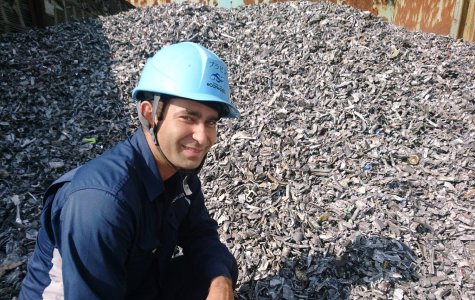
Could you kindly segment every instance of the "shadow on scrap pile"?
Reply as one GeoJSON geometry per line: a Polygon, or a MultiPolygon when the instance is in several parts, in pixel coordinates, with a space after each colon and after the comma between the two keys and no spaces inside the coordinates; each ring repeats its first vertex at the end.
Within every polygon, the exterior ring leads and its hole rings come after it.
{"type": "Polygon", "coordinates": [[[98,20],[84,19],[49,27],[44,30],[31,30],[25,33],[0,35],[0,114],[0,146],[2,150],[0,188],[0,209],[0,278],[1,286],[0,299],[10,299],[18,295],[27,267],[27,262],[35,247],[36,236],[40,228],[41,200],[46,189],[52,182],[68,171],[75,168],[100,155],[130,135],[131,119],[125,105],[124,95],[129,95],[133,85],[128,83],[131,79],[126,78],[119,82],[121,74],[114,72],[122,63],[122,59],[113,58],[118,45],[111,47],[98,20]]]}

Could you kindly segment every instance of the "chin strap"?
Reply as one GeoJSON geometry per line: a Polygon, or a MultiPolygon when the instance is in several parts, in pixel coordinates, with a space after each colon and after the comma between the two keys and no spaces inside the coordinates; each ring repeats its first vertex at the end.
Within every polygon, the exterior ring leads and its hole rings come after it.
{"type": "Polygon", "coordinates": [[[152,110],[152,115],[154,123],[153,126],[148,122],[142,114],[140,107],[141,103],[142,102],[138,101],[136,106],[140,123],[150,134],[153,141],[155,145],[157,150],[167,163],[168,165],[181,173],[185,175],[192,174],[198,174],[203,166],[206,159],[206,154],[198,167],[194,169],[181,169],[168,160],[168,159],[162,151],[159,145],[157,138],[157,134],[159,129],[158,125],[158,121],[160,120],[164,106],[164,102],[160,100],[160,95],[154,95],[152,110]]]}

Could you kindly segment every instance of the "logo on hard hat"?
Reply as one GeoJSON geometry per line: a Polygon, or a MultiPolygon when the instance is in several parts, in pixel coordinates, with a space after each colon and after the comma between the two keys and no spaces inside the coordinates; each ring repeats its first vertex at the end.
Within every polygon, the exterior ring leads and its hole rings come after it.
{"type": "Polygon", "coordinates": [[[209,77],[213,80],[214,80],[219,83],[223,82],[223,79],[222,79],[220,74],[218,73],[214,73],[216,74],[213,74],[209,77]]]}
{"type": "Polygon", "coordinates": [[[219,85],[215,83],[207,83],[207,87],[208,86],[217,90],[218,90],[224,94],[226,94],[226,91],[221,87],[219,85]]]}

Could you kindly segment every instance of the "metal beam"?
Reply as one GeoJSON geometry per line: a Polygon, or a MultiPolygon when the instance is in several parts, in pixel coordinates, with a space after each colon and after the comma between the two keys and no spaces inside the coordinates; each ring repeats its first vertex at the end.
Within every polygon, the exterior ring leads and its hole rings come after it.
{"type": "Polygon", "coordinates": [[[458,39],[463,37],[465,27],[467,18],[467,14],[469,6],[469,0],[462,0],[461,14],[460,19],[460,24],[456,39],[457,38],[458,39]]]}
{"type": "Polygon", "coordinates": [[[28,0],[28,1],[30,16],[32,22],[32,26],[33,28],[38,26],[37,24],[36,17],[34,9],[34,6],[33,1],[35,0],[28,0]]]}
{"type": "Polygon", "coordinates": [[[37,27],[41,29],[45,29],[46,27],[46,14],[44,0],[33,0],[34,12],[34,13],[36,17],[37,27]]]}
{"type": "Polygon", "coordinates": [[[458,37],[459,31],[461,24],[462,15],[464,3],[466,1],[462,0],[457,0],[456,4],[455,4],[453,17],[452,24],[450,32],[450,36],[455,39],[459,38],[458,37]]]}
{"type": "Polygon", "coordinates": [[[115,0],[110,0],[110,5],[111,13],[110,11],[111,15],[114,15],[116,13],[116,9],[115,0]]]}
{"type": "Polygon", "coordinates": [[[475,1],[472,1],[469,6],[467,14],[467,17],[465,25],[464,35],[463,37],[465,40],[475,42],[475,1]]]}

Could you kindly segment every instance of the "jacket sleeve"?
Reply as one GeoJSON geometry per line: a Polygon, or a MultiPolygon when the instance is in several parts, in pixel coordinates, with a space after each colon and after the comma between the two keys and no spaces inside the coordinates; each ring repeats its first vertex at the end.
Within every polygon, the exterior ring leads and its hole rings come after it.
{"type": "Polygon", "coordinates": [[[94,300],[99,299],[124,299],[126,288],[126,281],[127,275],[125,263],[133,236],[133,224],[132,215],[128,205],[105,191],[94,189],[84,189],[70,195],[61,212],[60,220],[61,228],[61,239],[59,247],[59,251],[62,257],[62,268],[65,299],[71,300],[82,299],[94,300]]]}
{"type": "Polygon", "coordinates": [[[188,213],[181,223],[180,228],[178,243],[183,249],[185,256],[189,258],[193,266],[193,268],[197,274],[203,274],[208,285],[214,277],[223,276],[232,279],[232,275],[233,266],[236,266],[235,259],[224,244],[220,242],[217,230],[217,222],[210,217],[204,203],[204,199],[199,179],[194,176],[188,182],[193,193],[190,199],[191,205],[188,213]]]}

